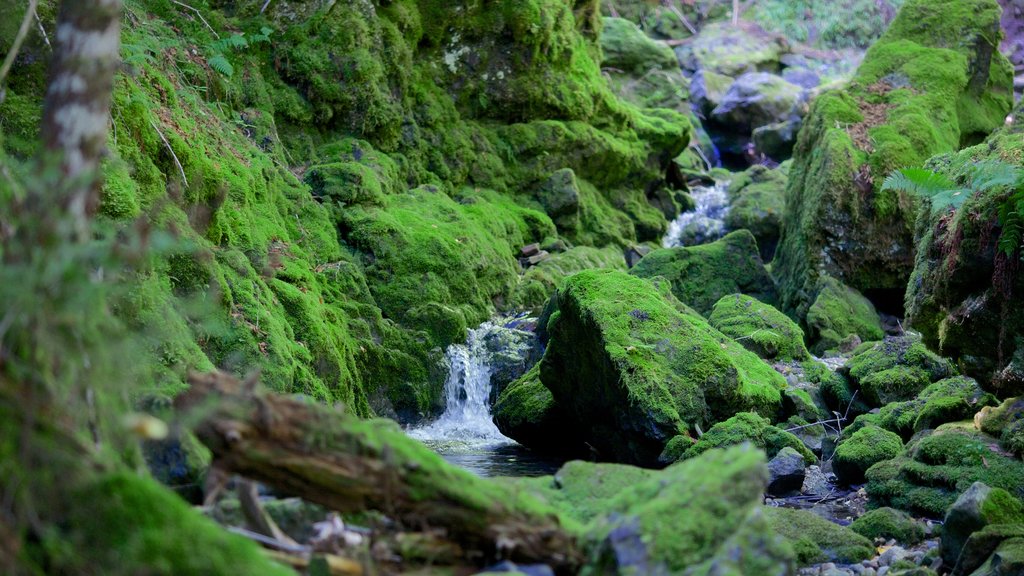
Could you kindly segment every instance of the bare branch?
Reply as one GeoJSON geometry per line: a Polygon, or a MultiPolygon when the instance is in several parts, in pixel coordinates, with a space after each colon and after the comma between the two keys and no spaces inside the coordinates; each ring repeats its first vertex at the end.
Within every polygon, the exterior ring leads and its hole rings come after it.
{"type": "Polygon", "coordinates": [[[38,0],[29,0],[28,7],[13,43],[0,69],[0,104],[4,100],[6,92],[3,89],[3,84],[26,37],[33,17],[35,13],[38,0]]]}

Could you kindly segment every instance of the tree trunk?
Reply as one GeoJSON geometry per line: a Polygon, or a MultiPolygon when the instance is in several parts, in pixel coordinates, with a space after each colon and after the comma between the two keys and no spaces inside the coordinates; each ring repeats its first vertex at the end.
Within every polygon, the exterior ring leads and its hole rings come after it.
{"type": "Polygon", "coordinates": [[[98,169],[105,150],[109,124],[114,76],[119,64],[121,0],[64,0],[58,16],[55,38],[56,45],[52,61],[42,120],[42,136],[45,146],[57,156],[60,169],[69,187],[61,208],[74,217],[79,237],[87,237],[89,220],[98,205],[98,169]]]}
{"type": "Polygon", "coordinates": [[[555,512],[530,497],[450,465],[422,444],[407,437],[393,421],[363,420],[323,406],[271,394],[258,393],[227,374],[192,375],[190,390],[176,401],[178,408],[200,418],[195,428],[197,436],[212,450],[218,466],[343,513],[377,509],[408,528],[416,530],[440,529],[465,552],[469,562],[483,563],[501,559],[548,564],[561,573],[573,573],[581,559],[575,538],[561,526],[555,512]]]}

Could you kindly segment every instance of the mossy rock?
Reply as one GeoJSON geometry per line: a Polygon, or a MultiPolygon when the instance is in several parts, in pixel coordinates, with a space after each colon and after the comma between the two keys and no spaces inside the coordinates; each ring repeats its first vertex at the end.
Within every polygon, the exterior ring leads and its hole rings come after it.
{"type": "Polygon", "coordinates": [[[829,521],[810,511],[785,508],[765,507],[765,513],[773,530],[787,539],[796,551],[798,564],[803,566],[828,562],[852,564],[871,558],[874,554],[874,548],[871,541],[848,528],[829,521]]]}
{"type": "Polygon", "coordinates": [[[903,402],[892,402],[881,407],[876,420],[878,425],[900,435],[904,440],[908,440],[917,432],[928,429],[936,428],[942,424],[970,419],[979,411],[995,404],[995,398],[990,394],[983,391],[974,379],[961,376],[944,379],[929,385],[913,399],[903,402]]]}
{"type": "Polygon", "coordinates": [[[956,565],[971,534],[993,525],[1010,524],[1024,525],[1024,507],[1019,500],[1003,489],[990,487],[981,482],[975,482],[962,494],[957,499],[945,515],[939,549],[943,561],[949,565],[956,565]]]}
{"type": "Polygon", "coordinates": [[[602,66],[620,69],[624,71],[643,74],[655,70],[665,70],[678,68],[678,62],[672,48],[663,42],[655,40],[646,35],[634,22],[621,18],[607,18],[603,18],[600,40],[602,55],[602,66]]]}
{"type": "Polygon", "coordinates": [[[752,296],[760,301],[771,304],[776,301],[775,287],[761,260],[755,239],[749,231],[741,230],[729,234],[716,242],[699,246],[667,248],[652,251],[631,269],[631,273],[642,278],[665,277],[671,284],[673,294],[685,304],[692,307],[702,314],[710,314],[716,302],[726,295],[740,293],[752,296]]]}
{"type": "Polygon", "coordinates": [[[732,230],[747,229],[753,234],[757,242],[763,261],[770,262],[774,255],[781,231],[781,223],[785,205],[785,194],[787,179],[785,168],[769,169],[765,166],[755,165],[733,179],[728,186],[729,202],[729,210],[725,218],[726,228],[732,230]]]}
{"type": "Polygon", "coordinates": [[[556,403],[565,409],[573,426],[584,432],[586,441],[605,459],[630,463],[655,464],[666,443],[673,437],[727,418],[738,411],[754,411],[773,418],[782,409],[781,391],[786,385],[784,379],[764,362],[709,325],[704,319],[673,297],[664,281],[658,286],[646,280],[615,270],[590,270],[567,279],[557,295],[557,311],[552,314],[546,328],[550,338],[540,369],[540,381],[551,391],[556,403]]]}
{"type": "Polygon", "coordinates": [[[818,295],[808,310],[806,316],[809,340],[812,344],[812,352],[821,355],[837,350],[853,336],[862,341],[872,341],[880,339],[884,336],[882,324],[874,305],[860,293],[828,276],[823,281],[818,295]]]}
{"type": "Polygon", "coordinates": [[[866,471],[877,463],[895,458],[903,452],[903,443],[898,435],[876,426],[869,425],[862,428],[838,446],[833,457],[833,469],[839,481],[848,485],[858,484],[864,481],[866,471]]]}
{"type": "Polygon", "coordinates": [[[968,539],[955,565],[953,574],[969,574],[973,576],[1012,576],[1024,572],[1024,524],[999,524],[991,525],[973,533],[968,539]]]}
{"type": "Polygon", "coordinates": [[[541,453],[568,455],[586,455],[586,449],[578,429],[571,425],[565,413],[555,402],[550,390],[540,382],[540,365],[536,364],[523,376],[509,385],[498,397],[492,409],[493,418],[496,425],[502,433],[534,451],[541,453]]]}
{"type": "Polygon", "coordinates": [[[756,25],[745,23],[738,27],[733,27],[727,22],[717,22],[705,26],[693,41],[680,47],[677,51],[680,61],[685,69],[692,71],[704,70],[735,78],[746,72],[777,72],[780,66],[779,61],[780,57],[789,51],[788,42],[780,36],[767,33],[756,25]]]}
{"type": "Polygon", "coordinates": [[[1020,456],[1024,455],[1024,397],[1008,398],[1000,406],[983,408],[976,418],[980,423],[980,429],[984,432],[1000,439],[1001,445],[1006,449],[1020,456]]]}
{"type": "Polygon", "coordinates": [[[881,189],[882,181],[894,170],[923,164],[930,157],[976,143],[1003,123],[1013,103],[1011,66],[998,49],[1001,10],[996,0],[907,0],[884,35],[870,48],[852,81],[845,88],[825,92],[815,99],[798,138],[789,183],[783,233],[772,272],[779,278],[783,308],[804,316],[818,294],[824,276],[831,276],[858,290],[905,290],[914,262],[914,224],[922,198],[881,189]]]}
{"type": "Polygon", "coordinates": [[[782,34],[792,41],[810,44],[824,48],[867,48],[882,35],[895,16],[903,0],[856,0],[837,4],[828,0],[765,0],[750,7],[743,16],[763,26],[766,30],[782,34]]]}
{"type": "MultiPolygon", "coordinates": [[[[915,236],[918,254],[906,297],[908,320],[931,347],[954,359],[965,373],[979,380],[983,387],[1002,398],[1024,394],[1024,310],[1013,297],[1024,292],[1024,274],[1004,274],[1000,262],[1001,252],[990,250],[992,226],[1000,223],[1000,211],[1004,209],[1009,188],[994,186],[962,198],[960,206],[934,206],[919,218],[915,236]]],[[[1024,104],[1018,104],[1009,123],[994,133],[983,143],[952,154],[935,157],[926,165],[961,186],[971,188],[979,165],[994,161],[1020,166],[1020,159],[1024,153],[1024,104]]]]}
{"type": "Polygon", "coordinates": [[[805,463],[809,465],[817,462],[815,455],[794,435],[771,425],[768,420],[753,413],[740,413],[725,421],[717,423],[708,430],[691,446],[682,454],[682,459],[693,458],[711,449],[747,443],[765,451],[768,458],[772,458],[786,447],[796,450],[804,459],[805,463]]]}
{"type": "Polygon", "coordinates": [[[606,504],[606,514],[591,523],[588,538],[592,552],[588,568],[593,573],[627,572],[631,570],[641,573],[680,573],[688,568],[702,565],[696,572],[704,574],[709,567],[705,563],[734,565],[729,574],[786,573],[793,562],[793,552],[790,546],[773,532],[759,507],[767,480],[767,470],[763,453],[750,447],[734,447],[723,450],[712,450],[696,458],[673,465],[622,490],[606,504]]]}
{"type": "Polygon", "coordinates": [[[912,400],[930,384],[954,375],[956,371],[950,362],[929,351],[920,338],[912,335],[889,337],[879,342],[866,343],[858,348],[842,370],[860,390],[866,402],[872,406],[883,406],[887,403],[912,400]]]}
{"type": "Polygon", "coordinates": [[[974,430],[970,423],[958,424],[947,424],[910,442],[902,455],[874,466],[866,473],[868,495],[879,505],[889,506],[932,518],[941,518],[958,497],[974,483],[980,481],[991,487],[1004,489],[1017,498],[1024,498],[1024,463],[1007,455],[997,448],[996,440],[974,430]]]}
{"type": "Polygon", "coordinates": [[[100,572],[115,575],[132,575],[142,573],[170,576],[249,573],[286,576],[293,573],[290,569],[269,560],[255,543],[226,531],[191,508],[183,501],[151,480],[131,473],[122,472],[107,475],[78,490],[74,497],[76,504],[68,509],[68,525],[75,528],[70,541],[42,543],[74,551],[70,573],[100,572]]]}
{"type": "Polygon", "coordinates": [[[609,269],[626,270],[626,261],[621,248],[613,245],[602,248],[595,248],[587,246],[577,246],[560,253],[554,253],[550,257],[527,269],[523,274],[509,301],[511,308],[538,313],[542,310],[566,278],[584,270],[593,269],[609,269]]]}
{"type": "Polygon", "coordinates": [[[768,360],[807,360],[809,355],[803,341],[803,332],[796,323],[773,307],[746,295],[736,294],[724,297],[716,303],[709,317],[709,321],[711,325],[761,357],[768,360]]]}
{"type": "Polygon", "coordinates": [[[904,546],[917,544],[925,538],[925,530],[921,523],[917,521],[905,512],[887,507],[882,507],[867,512],[852,523],[850,529],[870,540],[881,539],[887,540],[894,539],[899,543],[904,546]]]}

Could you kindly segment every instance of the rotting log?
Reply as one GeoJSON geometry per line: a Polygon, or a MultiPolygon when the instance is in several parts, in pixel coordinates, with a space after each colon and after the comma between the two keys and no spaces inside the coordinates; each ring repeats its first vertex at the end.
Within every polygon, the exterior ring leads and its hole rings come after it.
{"type": "Polygon", "coordinates": [[[378,510],[411,531],[440,530],[465,553],[466,562],[481,564],[506,559],[522,563],[545,563],[560,573],[574,573],[583,559],[572,526],[565,526],[553,510],[528,495],[450,465],[424,445],[410,438],[391,420],[363,420],[333,408],[258,390],[254,379],[244,382],[224,373],[190,375],[191,389],[176,400],[178,411],[193,419],[196,436],[211,449],[217,466],[342,513],[378,510]]]}

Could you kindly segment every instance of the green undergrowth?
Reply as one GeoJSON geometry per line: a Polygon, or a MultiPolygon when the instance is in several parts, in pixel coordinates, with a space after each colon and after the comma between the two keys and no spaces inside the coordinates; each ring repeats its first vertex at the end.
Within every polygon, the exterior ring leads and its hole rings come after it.
{"type": "MultiPolygon", "coordinates": [[[[257,368],[270,388],[345,404],[360,415],[375,413],[415,420],[438,411],[444,374],[437,350],[465,338],[465,330],[497,312],[539,306],[564,275],[586,267],[618,265],[610,255],[628,245],[661,236],[666,215],[646,197],[663,186],[665,166],[690,142],[690,122],[680,112],[640,108],[615,97],[600,72],[598,39],[601,24],[596,1],[504,1],[488,8],[469,1],[401,0],[382,6],[351,0],[324,5],[292,1],[274,2],[266,9],[198,0],[186,6],[165,0],[127,0],[123,25],[123,70],[117,77],[100,215],[118,227],[137,220],[176,233],[184,247],[172,256],[159,258],[139,281],[139,292],[114,305],[132,327],[164,322],[148,344],[165,369],[145,392],[171,396],[181,390],[186,370],[225,367],[241,373],[257,368]],[[533,199],[536,188],[552,173],[568,167],[579,175],[581,196],[577,226],[557,230],[533,199]],[[522,245],[560,237],[580,248],[522,280],[515,257],[522,245]]],[[[33,40],[26,46],[27,64],[15,66],[0,117],[5,148],[19,159],[32,155],[46,77],[46,46],[33,40]]],[[[44,1],[38,10],[45,26],[52,26],[55,2],[44,1]]]]}

